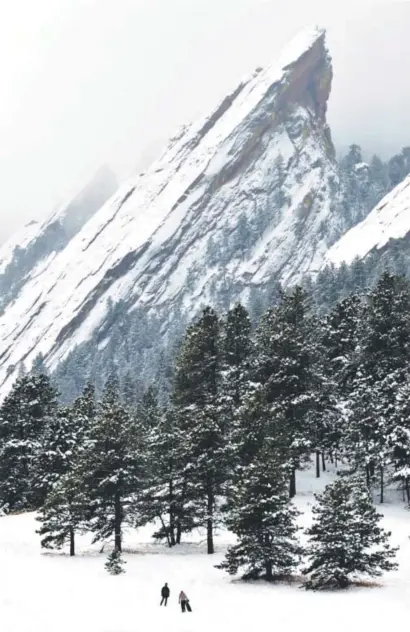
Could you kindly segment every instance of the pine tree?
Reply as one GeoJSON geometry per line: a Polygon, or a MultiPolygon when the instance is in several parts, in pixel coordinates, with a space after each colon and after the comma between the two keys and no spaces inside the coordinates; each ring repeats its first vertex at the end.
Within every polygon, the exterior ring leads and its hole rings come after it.
{"type": "Polygon", "coordinates": [[[68,407],[58,407],[52,417],[47,417],[45,421],[45,426],[38,444],[35,449],[33,456],[33,468],[31,484],[36,497],[44,501],[61,477],[68,472],[72,461],[72,456],[78,443],[77,431],[71,411],[68,407]]]}
{"type": "Polygon", "coordinates": [[[294,496],[296,492],[296,471],[309,457],[312,441],[312,412],[316,404],[316,393],[317,389],[314,362],[315,350],[312,345],[312,324],[308,313],[307,298],[300,286],[284,294],[280,304],[274,309],[268,311],[261,320],[256,339],[256,352],[258,356],[256,364],[255,379],[261,386],[264,402],[265,422],[269,429],[270,436],[281,442],[282,448],[291,467],[290,496],[294,496]]]}
{"type": "Polygon", "coordinates": [[[37,532],[42,537],[41,544],[43,548],[62,548],[68,541],[70,546],[70,555],[75,555],[75,533],[85,531],[85,525],[90,516],[90,497],[83,483],[83,474],[79,468],[89,431],[96,414],[95,392],[92,384],[87,384],[81,396],[79,396],[70,409],[62,408],[56,418],[56,428],[48,427],[43,440],[43,449],[40,453],[40,469],[38,462],[36,470],[41,485],[46,486],[46,499],[37,519],[42,524],[37,532]]]}
{"type": "Polygon", "coordinates": [[[320,374],[320,388],[317,400],[317,409],[315,415],[315,441],[316,449],[322,452],[328,452],[332,459],[340,453],[345,432],[346,417],[344,407],[344,402],[351,394],[353,381],[356,375],[357,365],[357,352],[359,341],[360,318],[363,310],[361,300],[355,295],[351,295],[335,305],[329,314],[325,317],[317,328],[318,338],[317,351],[320,355],[320,361],[316,368],[320,374]]]}
{"type": "Polygon", "coordinates": [[[137,397],[137,389],[135,381],[129,371],[124,376],[121,382],[121,398],[124,404],[128,408],[132,408],[136,405],[137,397]]]}
{"type": "Polygon", "coordinates": [[[403,487],[403,494],[409,506],[410,504],[410,377],[403,384],[397,385],[395,389],[395,399],[391,414],[392,419],[389,430],[388,444],[392,452],[392,461],[394,465],[394,470],[393,479],[401,482],[403,487]]]}
{"type": "Polygon", "coordinates": [[[71,557],[75,555],[75,535],[85,531],[86,520],[89,510],[89,498],[85,496],[81,481],[77,478],[75,470],[69,472],[58,481],[46,498],[44,505],[40,508],[37,520],[42,524],[36,532],[41,536],[41,547],[48,549],[61,548],[68,542],[71,557]]]}
{"type": "Polygon", "coordinates": [[[35,457],[39,452],[45,427],[55,416],[57,405],[57,392],[52,386],[49,379],[45,374],[37,376],[25,376],[17,380],[9,394],[5,399],[0,409],[0,505],[10,511],[20,509],[33,509],[41,506],[44,499],[43,494],[38,492],[33,485],[33,479],[35,464],[35,457]]]}
{"type": "Polygon", "coordinates": [[[237,537],[238,543],[228,549],[225,559],[218,567],[234,575],[241,568],[245,570],[244,579],[253,579],[263,576],[268,582],[288,576],[296,569],[302,552],[297,536],[296,520],[298,513],[289,500],[287,466],[282,463],[276,449],[268,442],[251,464],[244,468],[236,480],[230,495],[229,513],[226,522],[228,527],[237,537]]]}
{"type": "Polygon", "coordinates": [[[381,498],[383,502],[384,472],[392,457],[388,439],[394,419],[394,405],[397,387],[406,381],[408,358],[410,351],[410,286],[405,279],[384,273],[373,291],[369,294],[359,333],[360,339],[360,346],[355,377],[353,381],[348,403],[350,422],[347,426],[344,441],[348,458],[359,468],[365,468],[369,487],[379,477],[381,492],[381,498]]]}
{"type": "Polygon", "coordinates": [[[241,405],[249,387],[250,371],[252,355],[251,326],[250,316],[247,311],[241,304],[237,304],[234,308],[228,311],[223,327],[222,336],[222,359],[223,381],[222,385],[224,397],[228,399],[230,405],[233,410],[238,409],[241,405]]]}
{"type": "Polygon", "coordinates": [[[119,549],[114,549],[108,556],[107,562],[105,563],[105,567],[108,572],[112,575],[118,575],[126,572],[122,566],[127,563],[123,560],[121,552],[119,549]]]}
{"type": "Polygon", "coordinates": [[[160,412],[158,404],[158,396],[157,389],[150,385],[144,392],[137,406],[136,414],[138,418],[139,423],[146,432],[149,432],[158,427],[160,412]]]}
{"type": "Polygon", "coordinates": [[[313,507],[314,523],[306,532],[310,539],[307,551],[309,562],[303,573],[310,575],[305,585],[307,589],[346,588],[354,579],[367,575],[378,577],[385,571],[393,570],[398,566],[392,561],[398,549],[390,547],[388,541],[391,534],[383,530],[379,523],[382,516],[376,512],[366,486],[358,479],[342,478],[326,487],[324,493],[316,496],[317,505],[313,507]]]}
{"type": "Polygon", "coordinates": [[[176,421],[176,414],[171,405],[160,417],[158,425],[150,430],[148,442],[148,452],[150,478],[146,490],[139,507],[141,525],[156,521],[160,523],[160,527],[154,534],[155,539],[166,539],[169,548],[181,543],[182,534],[191,531],[194,525],[194,521],[188,506],[187,483],[187,474],[184,470],[184,437],[176,421]]]}
{"type": "Polygon", "coordinates": [[[172,402],[183,441],[182,461],[184,470],[184,477],[187,482],[187,497],[192,502],[197,524],[206,526],[208,553],[214,553],[214,533],[216,521],[217,501],[226,478],[226,421],[221,412],[220,389],[221,378],[220,371],[220,325],[218,316],[210,307],[203,311],[201,319],[189,327],[177,361],[174,387],[172,395],[172,402]]]}
{"type": "MultiPolygon", "coordinates": [[[[251,376],[253,356],[253,343],[251,337],[251,322],[247,311],[241,304],[237,304],[233,309],[229,311],[223,324],[221,339],[221,403],[227,426],[226,431],[228,442],[228,450],[232,453],[226,457],[231,461],[229,466],[232,471],[239,457],[238,448],[242,441],[243,433],[241,418],[242,407],[251,390],[251,376]]],[[[226,483],[229,490],[230,477],[228,477],[226,483]]]]}
{"type": "Polygon", "coordinates": [[[137,420],[122,405],[120,401],[118,381],[112,376],[107,383],[103,394],[103,398],[87,434],[85,446],[80,456],[78,467],[82,481],[82,485],[90,499],[90,512],[87,525],[94,535],[94,541],[103,540],[114,535],[115,546],[120,552],[122,547],[122,534],[124,522],[132,525],[137,520],[136,513],[139,498],[145,488],[146,466],[146,449],[144,432],[137,420]]]}
{"type": "Polygon", "coordinates": [[[48,371],[46,366],[44,357],[42,353],[40,352],[35,358],[32,365],[31,373],[38,376],[43,375],[48,375],[48,371]]]}

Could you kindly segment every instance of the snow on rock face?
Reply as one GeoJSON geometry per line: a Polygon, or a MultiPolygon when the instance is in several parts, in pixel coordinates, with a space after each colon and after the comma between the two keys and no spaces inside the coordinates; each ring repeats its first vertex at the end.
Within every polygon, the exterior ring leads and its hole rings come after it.
{"type": "Polygon", "coordinates": [[[387,195],[378,204],[363,221],[352,228],[331,247],[325,256],[324,265],[331,263],[337,266],[344,262],[351,263],[356,257],[363,258],[375,249],[380,250],[385,247],[390,240],[404,238],[410,231],[410,176],[408,176],[387,195]]]}
{"type": "Polygon", "coordinates": [[[323,30],[315,28],[304,31],[284,52],[277,63],[245,80],[215,110],[209,117],[181,130],[171,141],[161,158],[120,188],[68,243],[61,251],[42,261],[40,268],[28,276],[15,299],[0,318],[0,393],[6,392],[10,387],[19,363],[24,360],[28,365],[40,351],[52,369],[75,346],[87,339],[103,321],[108,298],[125,301],[131,308],[140,304],[165,313],[176,301],[193,314],[201,303],[211,302],[224,283],[234,284],[237,298],[242,298],[250,284],[262,285],[273,277],[287,284],[298,280],[305,273],[319,268],[330,243],[342,228],[333,205],[338,186],[338,175],[330,133],[326,123],[326,108],[332,80],[332,70],[323,30]]]}
{"type": "Polygon", "coordinates": [[[115,191],[118,186],[114,175],[107,167],[98,170],[91,180],[73,199],[57,208],[43,223],[31,222],[9,239],[0,249],[0,306],[3,310],[7,304],[14,299],[28,278],[40,273],[46,261],[50,262],[59,251],[63,250],[72,237],[81,229],[88,220],[115,191]]]}

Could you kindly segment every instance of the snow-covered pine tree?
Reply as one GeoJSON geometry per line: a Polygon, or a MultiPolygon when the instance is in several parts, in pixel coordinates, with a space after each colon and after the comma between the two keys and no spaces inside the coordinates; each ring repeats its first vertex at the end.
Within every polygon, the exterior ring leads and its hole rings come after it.
{"type": "Polygon", "coordinates": [[[161,414],[156,428],[152,428],[149,434],[148,445],[149,470],[150,478],[145,492],[139,505],[139,524],[143,525],[157,520],[160,524],[159,528],[152,536],[157,539],[166,539],[169,548],[181,543],[182,534],[191,531],[194,525],[193,518],[187,505],[187,476],[183,466],[184,442],[185,438],[176,422],[175,410],[171,406],[161,414]]]}
{"type": "Polygon", "coordinates": [[[342,439],[345,432],[345,425],[344,402],[350,395],[352,382],[356,374],[359,323],[362,311],[362,303],[356,295],[351,295],[335,305],[328,315],[316,326],[316,334],[318,338],[317,349],[317,355],[320,360],[316,365],[320,386],[317,397],[317,405],[314,416],[314,424],[315,446],[317,453],[317,475],[321,474],[318,459],[322,451],[322,458],[325,452],[333,459],[340,452],[342,439]]]}
{"type": "Polygon", "coordinates": [[[82,488],[90,499],[90,512],[88,518],[88,528],[94,533],[94,542],[114,536],[115,547],[121,552],[123,523],[134,524],[137,519],[136,514],[139,498],[145,488],[147,460],[145,434],[136,417],[131,414],[121,405],[118,382],[113,376],[107,382],[100,405],[88,431],[84,447],[79,457],[78,470],[82,488]]]}
{"type": "Polygon", "coordinates": [[[40,352],[34,359],[31,370],[31,374],[34,375],[40,376],[41,375],[48,375],[48,371],[46,366],[44,357],[42,353],[40,352]]]}
{"type": "Polygon", "coordinates": [[[394,570],[397,566],[393,560],[397,550],[389,545],[390,533],[385,531],[379,524],[381,517],[376,511],[366,486],[359,478],[352,479],[343,477],[328,485],[322,494],[316,495],[317,504],[313,508],[314,523],[306,532],[310,539],[307,549],[308,564],[303,572],[310,576],[305,585],[307,589],[346,588],[354,580],[366,575],[377,577],[384,571],[394,570]]]}
{"type": "Polygon", "coordinates": [[[20,509],[34,509],[41,505],[44,499],[34,488],[33,484],[34,468],[34,457],[39,451],[46,423],[53,419],[57,408],[57,392],[52,386],[47,375],[28,375],[17,379],[11,391],[5,399],[0,409],[0,506],[10,511],[20,509]]]}
{"type": "Polygon", "coordinates": [[[147,433],[154,431],[158,426],[161,413],[158,403],[158,396],[157,389],[151,385],[144,391],[140,400],[137,405],[136,412],[139,424],[144,428],[147,433]]]}
{"type": "Polygon", "coordinates": [[[392,459],[394,466],[394,470],[393,479],[401,482],[403,490],[403,500],[405,500],[410,507],[410,379],[408,378],[404,383],[395,388],[395,400],[392,413],[392,420],[390,424],[390,430],[388,438],[388,444],[392,451],[392,459]]]}
{"type": "Polygon", "coordinates": [[[309,456],[312,443],[312,412],[316,404],[317,387],[314,366],[315,350],[312,343],[312,327],[308,309],[306,293],[299,287],[295,287],[287,293],[283,293],[281,303],[274,309],[268,310],[261,320],[256,337],[256,352],[257,356],[255,376],[263,391],[264,405],[266,421],[270,428],[270,435],[276,437],[286,451],[285,459],[292,463],[290,481],[290,497],[296,494],[296,470],[309,456]]]}
{"type": "MultiPolygon", "coordinates": [[[[240,456],[237,448],[242,442],[243,430],[241,420],[241,412],[246,398],[252,389],[251,384],[251,373],[253,357],[253,342],[251,338],[251,322],[248,312],[240,303],[233,308],[229,310],[223,323],[221,335],[221,402],[227,425],[226,429],[227,437],[227,457],[230,463],[229,468],[232,474],[236,464],[240,463],[240,456]]],[[[225,486],[229,489],[231,476],[228,476],[225,486]]]]}
{"type": "Polygon", "coordinates": [[[40,461],[41,469],[37,462],[37,475],[41,474],[40,483],[47,485],[47,493],[44,505],[40,509],[38,519],[41,525],[37,532],[41,537],[41,545],[45,548],[62,548],[68,541],[70,546],[70,555],[75,555],[75,534],[82,531],[90,511],[90,498],[83,483],[83,474],[79,468],[85,444],[91,424],[95,417],[96,407],[94,387],[87,383],[81,396],[79,396],[70,409],[60,407],[59,414],[56,419],[54,436],[52,424],[46,429],[40,461]]]}
{"type": "Polygon", "coordinates": [[[237,304],[235,307],[229,310],[224,321],[221,335],[222,341],[222,356],[221,361],[223,374],[222,379],[223,397],[227,399],[233,412],[237,410],[242,404],[243,400],[249,389],[250,372],[252,357],[251,322],[247,311],[241,304],[237,304]]]}
{"type": "Polygon", "coordinates": [[[48,495],[62,476],[69,470],[72,460],[72,456],[78,442],[77,431],[70,407],[59,406],[56,410],[54,415],[46,418],[42,434],[33,455],[33,464],[32,483],[33,491],[39,500],[40,507],[48,495]]]}
{"type": "Polygon", "coordinates": [[[271,441],[267,441],[255,459],[238,474],[231,490],[229,512],[226,521],[227,526],[237,537],[238,543],[228,548],[225,560],[217,567],[236,575],[240,569],[244,569],[244,579],[253,579],[262,577],[269,581],[286,577],[292,574],[298,565],[302,551],[297,535],[298,528],[296,524],[298,513],[289,498],[288,484],[289,480],[289,469],[288,464],[283,463],[281,455],[271,441]]]}
{"type": "Polygon", "coordinates": [[[123,567],[126,563],[122,556],[120,549],[115,548],[108,556],[107,562],[105,563],[105,567],[109,574],[114,575],[118,575],[126,572],[123,567]]]}
{"type": "Polygon", "coordinates": [[[186,484],[186,499],[192,503],[193,516],[198,524],[206,527],[208,553],[214,553],[214,533],[216,521],[217,499],[221,492],[227,475],[226,440],[227,433],[226,420],[221,403],[220,338],[220,321],[214,310],[208,307],[204,309],[201,318],[189,327],[176,363],[175,381],[172,396],[172,402],[183,443],[181,463],[186,484]]]}
{"type": "Polygon", "coordinates": [[[383,484],[385,467],[393,459],[388,447],[388,438],[394,418],[394,405],[397,387],[406,382],[410,349],[410,285],[404,278],[384,273],[373,291],[369,294],[366,308],[359,333],[360,341],[356,374],[351,386],[351,392],[349,404],[350,418],[344,440],[347,457],[358,467],[365,468],[369,486],[378,479],[381,487],[381,497],[383,501],[383,484]]]}
{"type": "Polygon", "coordinates": [[[75,534],[84,531],[89,509],[90,499],[85,495],[83,487],[74,467],[58,481],[46,498],[44,505],[40,508],[37,520],[42,524],[36,532],[41,536],[41,547],[48,549],[61,548],[68,543],[71,557],[75,555],[75,534]]]}
{"type": "Polygon", "coordinates": [[[127,408],[131,408],[135,407],[137,398],[137,390],[135,382],[129,370],[124,376],[121,382],[121,398],[124,404],[127,408]]]}
{"type": "Polygon", "coordinates": [[[83,435],[87,432],[90,425],[96,414],[96,394],[94,385],[89,381],[85,386],[82,393],[74,402],[72,408],[74,418],[74,422],[78,430],[82,429],[83,435]]]}

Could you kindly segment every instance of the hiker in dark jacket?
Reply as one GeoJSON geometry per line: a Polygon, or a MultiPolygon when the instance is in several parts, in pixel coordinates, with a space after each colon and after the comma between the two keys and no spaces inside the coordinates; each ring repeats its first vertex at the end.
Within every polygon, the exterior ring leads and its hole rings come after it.
{"type": "Polygon", "coordinates": [[[167,602],[170,595],[170,590],[167,583],[165,583],[161,590],[161,597],[162,597],[160,605],[162,606],[163,604],[166,606],[167,606],[167,602]]]}

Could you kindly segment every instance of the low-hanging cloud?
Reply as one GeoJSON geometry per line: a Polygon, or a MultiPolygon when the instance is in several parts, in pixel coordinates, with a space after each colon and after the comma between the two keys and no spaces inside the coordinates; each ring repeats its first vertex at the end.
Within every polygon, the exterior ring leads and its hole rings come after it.
{"type": "Polygon", "coordinates": [[[410,52],[410,3],[385,0],[310,0],[119,0],[17,0],[10,4],[0,24],[0,72],[3,97],[0,102],[0,239],[4,238],[22,221],[42,217],[78,187],[103,163],[110,163],[122,178],[152,159],[175,127],[208,111],[242,76],[257,66],[272,62],[286,41],[301,27],[314,21],[328,27],[330,47],[334,61],[335,78],[329,109],[329,118],[337,146],[344,147],[355,140],[368,152],[377,151],[387,155],[410,143],[410,93],[405,70],[410,52]]]}

